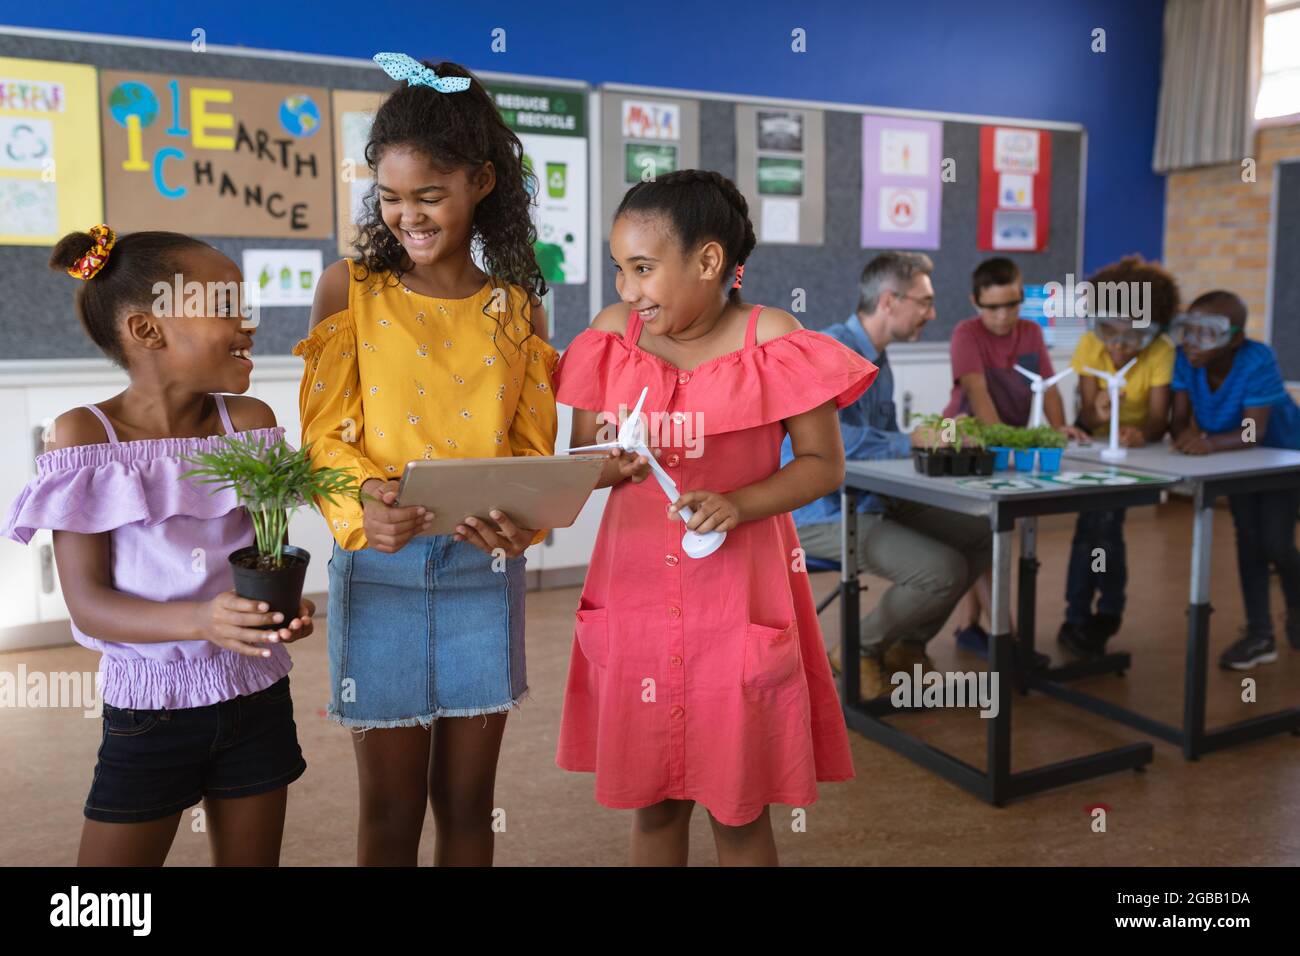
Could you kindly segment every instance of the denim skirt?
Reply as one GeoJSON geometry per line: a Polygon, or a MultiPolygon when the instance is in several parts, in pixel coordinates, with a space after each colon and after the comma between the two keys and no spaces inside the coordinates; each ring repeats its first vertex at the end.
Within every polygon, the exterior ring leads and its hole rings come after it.
{"type": "Polygon", "coordinates": [[[368,548],[349,552],[335,543],[329,565],[328,636],[331,694],[327,712],[331,720],[355,729],[430,726],[435,718],[473,716],[503,712],[517,706],[527,691],[524,644],[525,557],[495,558],[449,535],[413,537],[399,552],[388,554],[368,548]]]}

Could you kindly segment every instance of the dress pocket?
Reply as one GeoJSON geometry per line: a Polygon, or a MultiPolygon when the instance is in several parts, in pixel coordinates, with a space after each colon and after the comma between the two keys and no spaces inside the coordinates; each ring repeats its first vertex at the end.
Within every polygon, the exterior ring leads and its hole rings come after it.
{"type": "Polygon", "coordinates": [[[593,665],[602,668],[606,666],[608,655],[608,620],[606,607],[577,610],[575,634],[583,654],[593,665]]]}
{"type": "Polygon", "coordinates": [[[797,624],[792,622],[783,629],[749,622],[747,629],[742,684],[747,687],[764,688],[779,686],[790,679],[799,664],[800,658],[797,624]]]}

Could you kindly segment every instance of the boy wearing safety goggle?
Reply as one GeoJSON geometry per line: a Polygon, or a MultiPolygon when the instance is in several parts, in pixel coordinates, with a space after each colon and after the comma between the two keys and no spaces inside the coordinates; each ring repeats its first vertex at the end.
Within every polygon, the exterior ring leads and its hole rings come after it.
{"type": "MultiPolygon", "coordinates": [[[[1172,334],[1179,347],[1174,369],[1172,431],[1174,448],[1189,455],[1263,447],[1300,449],[1300,409],[1287,392],[1272,348],[1245,337],[1247,310],[1244,302],[1232,292],[1217,290],[1201,296],[1173,323],[1172,334]]],[[[1294,542],[1300,489],[1228,495],[1236,532],[1238,566],[1248,624],[1241,638],[1221,655],[1220,667],[1242,670],[1278,659],[1269,607],[1269,566],[1277,570],[1287,605],[1286,630],[1290,646],[1300,650],[1300,555],[1294,542]]]]}
{"type": "MultiPolygon", "coordinates": [[[[1145,286],[1149,305],[1141,321],[1123,315],[1089,316],[1089,329],[1078,342],[1071,364],[1079,378],[1080,410],[1078,423],[1103,441],[1108,437],[1111,412],[1110,393],[1104,381],[1086,371],[1090,368],[1113,374],[1133,360],[1120,395],[1119,443],[1126,447],[1139,447],[1162,440],[1168,421],[1175,346],[1163,333],[1177,313],[1179,293],[1175,279],[1159,265],[1133,255],[1104,267],[1088,279],[1094,288],[1145,286]]],[[[1081,512],[1076,523],[1067,576],[1065,620],[1058,633],[1058,641],[1078,655],[1089,658],[1103,656],[1107,640],[1119,631],[1125,604],[1127,573],[1123,527],[1126,509],[1081,512]],[[1105,557],[1105,565],[1096,565],[1098,548],[1105,557]]]]}

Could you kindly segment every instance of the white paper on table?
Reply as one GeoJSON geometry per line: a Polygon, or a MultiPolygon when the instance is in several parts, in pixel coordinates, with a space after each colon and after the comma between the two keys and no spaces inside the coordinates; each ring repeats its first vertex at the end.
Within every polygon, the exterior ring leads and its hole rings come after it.
{"type": "Polygon", "coordinates": [[[761,206],[761,231],[760,242],[795,243],[799,242],[799,199],[764,197],[761,206]]]}

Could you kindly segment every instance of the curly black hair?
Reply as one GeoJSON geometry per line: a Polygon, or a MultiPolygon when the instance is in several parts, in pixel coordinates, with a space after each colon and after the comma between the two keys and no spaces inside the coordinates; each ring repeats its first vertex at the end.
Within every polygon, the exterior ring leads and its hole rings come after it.
{"type": "Polygon", "coordinates": [[[1149,318],[1158,329],[1166,329],[1175,317],[1179,309],[1181,294],[1175,277],[1159,263],[1146,260],[1139,254],[1133,254],[1103,266],[1087,278],[1095,286],[1102,283],[1144,283],[1148,285],[1149,318]]]}
{"type": "MultiPolygon", "coordinates": [[[[413,149],[443,168],[476,168],[489,161],[495,166],[496,186],[475,208],[471,240],[481,244],[483,263],[491,276],[522,287],[541,299],[548,289],[534,254],[536,231],[529,210],[537,183],[536,175],[523,164],[523,148],[518,136],[505,125],[490,94],[472,72],[457,63],[421,61],[441,77],[466,77],[471,80],[468,90],[446,94],[427,86],[402,81],[377,110],[364,154],[372,172],[386,151],[398,147],[413,149]]],[[[408,268],[404,249],[383,220],[373,187],[358,226],[357,261],[367,273],[387,273],[395,282],[408,268]]]]}
{"type": "MultiPolygon", "coordinates": [[[[693,250],[710,239],[721,243],[727,259],[722,282],[730,284],[736,267],[744,264],[757,243],[745,199],[733,182],[715,171],[687,169],[672,172],[632,186],[624,196],[615,215],[615,219],[624,214],[648,214],[664,216],[684,250],[693,250]]],[[[728,294],[729,300],[736,305],[741,304],[741,290],[733,287],[728,294]]]]}

